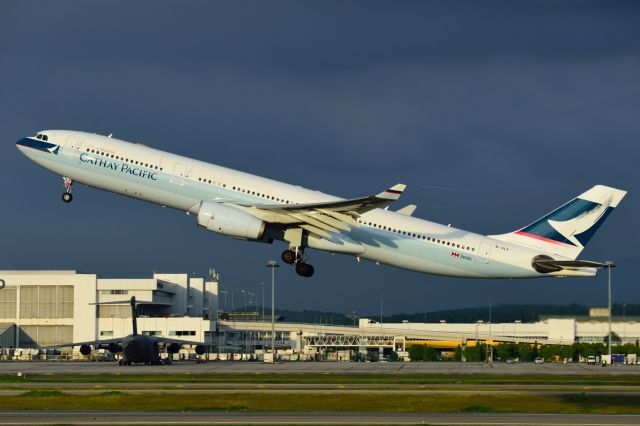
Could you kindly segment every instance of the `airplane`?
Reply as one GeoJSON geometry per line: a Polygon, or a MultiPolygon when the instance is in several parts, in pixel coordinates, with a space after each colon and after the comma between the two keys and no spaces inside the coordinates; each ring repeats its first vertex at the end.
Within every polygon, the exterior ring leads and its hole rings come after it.
{"type": "MultiPolygon", "coordinates": [[[[80,346],[80,353],[85,356],[91,355],[92,347],[98,349],[103,347],[113,354],[122,353],[122,358],[118,361],[119,365],[129,365],[141,363],[148,365],[159,365],[164,364],[159,355],[161,344],[165,345],[167,352],[172,353],[177,353],[180,349],[182,345],[195,345],[195,353],[202,356],[205,352],[205,348],[200,342],[186,341],[182,340],[165,338],[157,336],[138,334],[137,325],[136,299],[133,295],[130,300],[132,320],[132,334],[124,337],[111,339],[102,339],[91,341],[69,343],[40,348],[47,349],[66,347],[73,347],[80,346]]],[[[127,303],[126,302],[115,301],[117,302],[108,302],[98,303],[98,305],[109,305],[127,303]]]]}
{"type": "Polygon", "coordinates": [[[597,185],[527,226],[508,233],[486,236],[412,217],[416,205],[409,205],[396,211],[389,210],[390,203],[397,201],[406,188],[405,184],[397,184],[375,195],[345,199],[159,150],[107,136],[77,131],[47,130],[16,141],[17,148],[33,162],[63,177],[65,190],[61,199],[67,203],[72,201],[72,186],[77,183],[182,211],[194,215],[198,226],[209,231],[238,239],[267,243],[279,240],[289,244],[280,256],[284,262],[294,266],[299,276],[312,277],[315,268],[308,263],[307,249],[327,251],[422,273],[454,277],[511,279],[565,276],[595,276],[598,270],[610,264],[576,259],[587,243],[626,194],[623,190],[597,185]]]}

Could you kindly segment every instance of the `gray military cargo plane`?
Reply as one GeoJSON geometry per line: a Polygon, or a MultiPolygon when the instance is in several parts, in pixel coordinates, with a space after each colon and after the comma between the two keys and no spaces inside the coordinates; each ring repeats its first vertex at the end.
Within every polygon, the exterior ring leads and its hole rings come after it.
{"type": "MultiPolygon", "coordinates": [[[[87,356],[92,352],[92,347],[95,349],[108,349],[112,354],[122,353],[122,358],[119,362],[120,365],[128,365],[140,363],[147,365],[157,365],[165,363],[160,359],[160,345],[164,345],[168,353],[177,353],[180,349],[182,345],[188,345],[195,346],[195,352],[199,355],[205,354],[205,346],[200,342],[189,341],[138,334],[137,325],[136,299],[133,295],[130,300],[133,329],[132,334],[124,337],[119,338],[79,342],[52,346],[44,349],[66,347],[73,347],[80,346],[80,354],[87,356]]],[[[107,302],[98,304],[120,304],[124,302],[107,302]]]]}

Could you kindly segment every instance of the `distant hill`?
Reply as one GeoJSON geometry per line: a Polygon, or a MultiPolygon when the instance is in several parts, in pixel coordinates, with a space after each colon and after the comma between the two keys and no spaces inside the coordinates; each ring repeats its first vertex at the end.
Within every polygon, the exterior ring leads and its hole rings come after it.
{"type": "MultiPolygon", "coordinates": [[[[525,305],[499,305],[491,308],[491,322],[495,323],[520,321],[525,322],[534,322],[546,317],[555,316],[563,317],[568,316],[587,316],[589,307],[574,304],[570,305],[525,305]]],[[[432,323],[442,321],[454,323],[474,323],[479,320],[489,321],[489,307],[455,309],[421,313],[413,313],[409,314],[403,313],[383,316],[383,322],[399,323],[404,320],[417,323],[425,322],[432,323]]],[[[277,309],[277,315],[287,322],[295,322],[340,325],[352,325],[357,324],[358,317],[365,317],[379,322],[379,314],[360,314],[354,319],[353,315],[341,313],[311,310],[298,311],[277,309]]],[[[624,306],[620,304],[614,304],[612,309],[614,316],[640,317],[640,304],[628,304],[624,306]]],[[[266,320],[270,318],[269,314],[270,310],[266,308],[266,320]]],[[[258,312],[262,308],[258,307],[258,312]]]]}

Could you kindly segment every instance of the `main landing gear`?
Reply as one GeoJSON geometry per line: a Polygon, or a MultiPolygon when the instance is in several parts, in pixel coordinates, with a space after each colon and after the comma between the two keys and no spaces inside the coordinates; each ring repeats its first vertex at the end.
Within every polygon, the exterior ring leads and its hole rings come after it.
{"type": "Polygon", "coordinates": [[[65,192],[62,194],[62,198],[63,202],[68,203],[70,203],[73,199],[73,197],[71,193],[73,182],[71,179],[64,177],[63,178],[65,188],[65,192]]]}
{"type": "Polygon", "coordinates": [[[284,262],[295,266],[296,273],[301,276],[306,277],[310,277],[314,274],[314,270],[313,266],[304,262],[304,252],[302,247],[295,247],[286,250],[282,253],[281,257],[284,262]]]}

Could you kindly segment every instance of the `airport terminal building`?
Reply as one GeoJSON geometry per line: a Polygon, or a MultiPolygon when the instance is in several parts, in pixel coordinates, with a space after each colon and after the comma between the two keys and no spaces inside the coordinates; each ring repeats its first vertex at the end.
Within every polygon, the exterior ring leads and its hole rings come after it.
{"type": "MultiPolygon", "coordinates": [[[[134,295],[138,302],[138,333],[143,334],[202,342],[212,357],[217,353],[253,354],[270,347],[272,325],[269,317],[263,319],[258,312],[231,313],[219,316],[218,294],[219,280],[215,271],[208,280],[185,273],[171,274],[154,273],[151,278],[102,278],[95,274],[72,271],[41,270],[27,271],[0,271],[0,352],[9,348],[31,349],[67,343],[119,338],[133,333],[129,298],[134,295]],[[117,303],[101,305],[106,302],[117,303]]],[[[293,359],[328,359],[340,352],[401,351],[414,344],[426,344],[443,350],[486,342],[492,344],[507,342],[547,344],[602,343],[608,334],[608,323],[601,313],[592,317],[576,318],[549,318],[533,323],[445,323],[381,323],[363,318],[352,326],[275,322],[275,348],[293,359]]],[[[636,318],[614,318],[612,330],[622,343],[638,344],[640,337],[640,321],[636,318]]]]}
{"type": "Polygon", "coordinates": [[[218,299],[218,287],[217,274],[213,273],[210,280],[183,274],[155,274],[150,278],[132,278],[122,279],[102,278],[95,274],[66,270],[0,271],[0,320],[0,348],[34,348],[59,344],[122,337],[132,333],[130,298],[135,295],[138,304],[138,333],[203,342],[211,339],[211,333],[215,331],[218,299]],[[105,302],[123,302],[114,304],[100,305],[105,302]]]}

